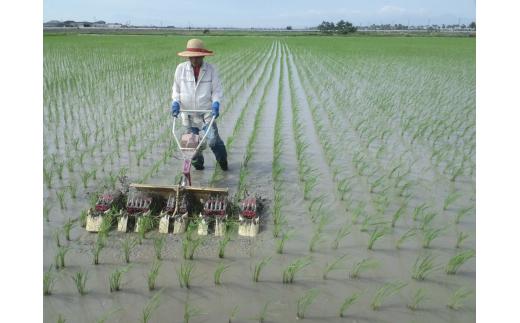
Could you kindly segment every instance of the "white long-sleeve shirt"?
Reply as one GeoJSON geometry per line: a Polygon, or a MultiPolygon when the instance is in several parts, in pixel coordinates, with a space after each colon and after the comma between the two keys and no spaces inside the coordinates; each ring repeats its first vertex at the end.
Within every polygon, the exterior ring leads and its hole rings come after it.
{"type": "MultiPolygon", "coordinates": [[[[194,72],[189,60],[178,65],[175,72],[174,80],[172,90],[172,100],[180,102],[181,112],[183,109],[190,110],[211,110],[212,103],[217,101],[222,104],[223,93],[221,83],[217,72],[213,65],[203,62],[198,75],[198,80],[195,81],[194,72]]],[[[200,114],[196,113],[181,113],[181,117],[184,125],[188,125],[188,114],[192,119],[191,121],[198,124],[203,123],[211,117],[211,113],[200,114]]]]}

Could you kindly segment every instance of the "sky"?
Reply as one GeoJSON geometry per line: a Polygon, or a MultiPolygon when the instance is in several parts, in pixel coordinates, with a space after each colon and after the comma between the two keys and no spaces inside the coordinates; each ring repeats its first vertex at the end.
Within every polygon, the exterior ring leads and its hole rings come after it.
{"type": "Polygon", "coordinates": [[[286,1],[262,0],[205,0],[189,1],[167,0],[43,0],[43,21],[56,20],[94,21],[99,20],[110,22],[128,23],[134,25],[146,25],[186,27],[263,27],[272,28],[291,26],[298,28],[317,26],[323,21],[337,22],[341,19],[351,22],[355,25],[386,24],[420,25],[435,24],[468,24],[476,19],[476,0],[329,0],[290,0],[286,1]]]}

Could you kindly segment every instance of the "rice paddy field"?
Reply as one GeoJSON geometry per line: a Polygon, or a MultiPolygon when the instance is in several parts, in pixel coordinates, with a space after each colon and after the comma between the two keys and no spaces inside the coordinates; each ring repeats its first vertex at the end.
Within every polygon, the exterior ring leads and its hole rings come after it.
{"type": "Polygon", "coordinates": [[[217,124],[229,154],[229,172],[220,171],[209,148],[205,153],[206,170],[192,172],[194,184],[229,188],[232,194],[256,193],[266,199],[259,235],[253,239],[232,233],[223,238],[160,234],[155,229],[143,235],[113,231],[102,234],[88,233],[83,226],[86,214],[101,189],[116,187],[122,174],[137,183],[172,184],[182,165],[171,132],[171,88],[176,65],[182,61],[175,53],[185,48],[187,36],[82,35],[44,35],[43,248],[44,322],[347,322],[472,322],[476,320],[475,205],[475,38],[394,37],[289,37],[229,36],[201,38],[216,55],[205,59],[219,70],[225,94],[217,124]],[[182,251],[188,240],[192,245],[193,260],[182,251]]]}

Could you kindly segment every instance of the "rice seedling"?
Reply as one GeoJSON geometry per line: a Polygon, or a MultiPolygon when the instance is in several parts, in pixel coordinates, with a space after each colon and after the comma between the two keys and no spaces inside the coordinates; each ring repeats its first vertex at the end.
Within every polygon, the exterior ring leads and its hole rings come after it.
{"type": "Polygon", "coordinates": [[[65,268],[65,259],[67,252],[71,249],[68,247],[64,246],[60,246],[55,256],[55,265],[56,269],[65,268]]]}
{"type": "Polygon", "coordinates": [[[162,290],[160,290],[152,296],[152,297],[147,303],[143,309],[141,314],[140,321],[142,323],[148,323],[150,320],[153,313],[159,306],[160,301],[162,293],[162,290]]]}
{"type": "Polygon", "coordinates": [[[62,210],[66,209],[65,195],[66,191],[64,190],[59,190],[61,191],[56,191],[56,195],[60,205],[60,209],[62,210]]]}
{"type": "Polygon", "coordinates": [[[68,187],[67,187],[72,199],[76,199],[77,197],[77,185],[75,181],[73,180],[71,180],[68,187]]]}
{"type": "Polygon", "coordinates": [[[103,235],[98,235],[96,241],[92,250],[93,258],[93,263],[94,265],[98,265],[99,263],[99,256],[101,252],[104,248],[105,246],[105,239],[103,235]]]}
{"type": "Polygon", "coordinates": [[[139,242],[135,239],[131,237],[125,237],[125,238],[121,243],[121,247],[123,258],[126,263],[130,263],[130,258],[131,252],[138,243],[139,242]]]}
{"type": "Polygon", "coordinates": [[[54,274],[51,270],[52,266],[51,266],[48,271],[45,272],[43,276],[43,295],[51,295],[52,293],[52,289],[53,289],[56,278],[54,274]]]}
{"type": "Polygon", "coordinates": [[[437,215],[437,213],[433,212],[431,212],[426,214],[422,217],[422,221],[420,229],[423,230],[424,230],[430,225],[433,220],[437,215]]]}
{"type": "Polygon", "coordinates": [[[231,240],[231,237],[227,234],[225,234],[224,238],[220,240],[219,239],[218,252],[218,257],[220,258],[224,258],[225,256],[225,249],[227,245],[231,240]]]}
{"type": "Polygon", "coordinates": [[[267,317],[268,311],[267,311],[269,306],[271,303],[271,301],[267,301],[262,307],[259,312],[258,314],[254,319],[261,323],[265,322],[267,317]]]}
{"type": "Polygon", "coordinates": [[[283,254],[284,246],[285,246],[285,242],[292,238],[293,233],[292,229],[291,231],[285,232],[282,233],[279,239],[276,240],[276,252],[279,254],[283,254]]]}
{"type": "Polygon", "coordinates": [[[51,189],[52,187],[53,178],[53,174],[52,170],[49,170],[44,167],[43,170],[43,175],[44,181],[46,185],[47,189],[51,189]]]}
{"type": "Polygon", "coordinates": [[[342,227],[339,228],[333,241],[331,245],[332,249],[336,249],[338,248],[340,243],[345,237],[351,233],[351,226],[349,223],[345,223],[342,227]]]}
{"type": "Polygon", "coordinates": [[[371,258],[365,258],[353,265],[352,269],[349,274],[350,279],[355,279],[359,277],[361,273],[366,272],[366,271],[378,268],[380,265],[379,261],[375,259],[371,258]]]}
{"type": "Polygon", "coordinates": [[[80,271],[75,273],[72,277],[78,292],[81,296],[86,294],[86,288],[85,290],[88,274],[88,272],[86,272],[80,271]]]}
{"type": "Polygon", "coordinates": [[[407,231],[397,240],[396,244],[396,248],[399,249],[404,242],[409,239],[413,237],[417,234],[417,229],[413,228],[407,231]]]}
{"type": "Polygon", "coordinates": [[[157,260],[161,260],[162,258],[162,252],[164,248],[165,242],[165,237],[162,235],[155,238],[154,238],[153,242],[155,254],[157,260]]]}
{"type": "Polygon", "coordinates": [[[464,217],[469,214],[469,213],[473,208],[473,206],[470,206],[459,210],[456,215],[455,222],[457,224],[459,224],[463,218],[464,217]]]}
{"type": "Polygon", "coordinates": [[[345,298],[339,310],[339,317],[345,317],[345,313],[351,305],[353,305],[358,300],[361,295],[361,293],[355,293],[350,296],[345,298]]]}
{"type": "Polygon", "coordinates": [[[57,229],[53,231],[53,238],[55,242],[55,243],[58,248],[61,247],[60,235],[61,231],[58,229],[57,229]]]}
{"type": "Polygon", "coordinates": [[[413,221],[417,221],[418,218],[425,212],[428,207],[426,203],[424,203],[420,205],[415,207],[413,211],[412,216],[413,221]]]}
{"type": "Polygon", "coordinates": [[[189,322],[192,317],[199,316],[204,314],[200,308],[194,307],[190,304],[188,298],[185,303],[184,310],[183,322],[185,323],[189,323],[189,322]]]}
{"type": "Polygon", "coordinates": [[[229,269],[230,265],[231,264],[225,265],[224,263],[220,262],[217,266],[217,267],[214,273],[214,284],[216,285],[220,285],[221,283],[221,277],[223,273],[229,269]]]}
{"type": "Polygon", "coordinates": [[[147,277],[147,281],[148,287],[150,291],[154,290],[156,286],[156,280],[158,276],[160,267],[161,267],[161,262],[157,260],[155,260],[152,264],[150,271],[148,273],[147,277]]]}
{"type": "Polygon", "coordinates": [[[418,280],[423,280],[430,274],[439,267],[434,265],[434,256],[430,253],[424,253],[426,254],[419,255],[414,264],[412,268],[412,278],[418,280]]]}
{"type": "Polygon", "coordinates": [[[471,258],[475,257],[475,251],[473,250],[468,250],[459,253],[451,258],[445,268],[446,275],[447,274],[456,274],[460,267],[471,258]]]}
{"type": "Polygon", "coordinates": [[[99,318],[96,321],[96,323],[104,323],[113,315],[118,312],[122,310],[122,308],[117,308],[110,310],[105,313],[99,318]]]}
{"type": "Polygon", "coordinates": [[[461,194],[455,190],[453,190],[453,191],[449,193],[447,197],[445,199],[443,205],[443,209],[444,211],[448,209],[454,202],[462,196],[462,194],[461,194]]]}
{"type": "Polygon", "coordinates": [[[228,323],[232,323],[237,314],[239,310],[239,306],[237,305],[235,306],[234,306],[230,313],[228,317],[228,323]]]}
{"type": "Polygon", "coordinates": [[[407,205],[406,204],[402,204],[396,211],[393,215],[391,225],[393,229],[394,227],[397,222],[402,216],[405,213],[407,205]]]}
{"type": "Polygon", "coordinates": [[[469,237],[469,233],[462,232],[458,232],[457,235],[457,241],[455,247],[455,248],[459,249],[464,241],[469,237]]]}
{"type": "Polygon", "coordinates": [[[121,268],[117,268],[112,272],[111,272],[109,276],[109,280],[110,292],[115,292],[120,290],[121,281],[123,274],[127,272],[130,268],[130,266],[128,266],[121,268]]]}
{"type": "Polygon", "coordinates": [[[308,308],[315,300],[319,294],[321,292],[317,289],[309,289],[305,294],[298,298],[297,303],[297,318],[300,319],[304,319],[308,308]]]}
{"type": "Polygon", "coordinates": [[[315,229],[310,241],[309,246],[309,252],[314,252],[316,248],[319,243],[323,242],[323,233],[321,229],[317,228],[318,229],[315,229]]]}
{"type": "Polygon", "coordinates": [[[57,323],[65,323],[66,321],[66,320],[60,313],[58,316],[57,323]]]}
{"type": "Polygon", "coordinates": [[[368,248],[370,250],[374,249],[373,248],[374,243],[381,238],[387,233],[388,233],[388,228],[384,227],[376,227],[376,229],[371,232],[369,237],[368,248]]]}
{"type": "Polygon", "coordinates": [[[282,279],[283,283],[289,283],[289,284],[294,282],[295,275],[300,271],[307,266],[311,264],[311,259],[308,255],[307,257],[298,258],[287,266],[283,271],[282,275],[282,279]]]}
{"type": "Polygon", "coordinates": [[[462,287],[458,289],[450,296],[450,297],[449,301],[447,305],[450,309],[457,310],[463,307],[463,303],[473,292],[467,288],[466,287],[462,287]]]}
{"type": "Polygon", "coordinates": [[[43,206],[43,215],[46,222],[50,222],[50,212],[52,208],[52,205],[47,202],[45,202],[43,206]]]}
{"type": "Polygon", "coordinates": [[[186,235],[182,241],[183,255],[184,259],[187,260],[192,260],[194,259],[194,255],[196,251],[203,243],[203,238],[196,238],[196,239],[192,237],[192,233],[187,232],[186,235]]]}
{"type": "Polygon", "coordinates": [[[89,180],[90,180],[91,174],[91,173],[86,171],[81,173],[81,178],[84,190],[85,189],[87,189],[89,180]]]}
{"type": "Polygon", "coordinates": [[[70,241],[70,232],[73,227],[74,227],[75,222],[76,221],[69,218],[62,227],[65,234],[65,237],[67,241],[70,241]]]}
{"type": "Polygon", "coordinates": [[[427,298],[425,291],[423,288],[418,288],[414,294],[410,297],[410,301],[408,302],[407,307],[413,311],[414,311],[418,308],[420,304],[424,302],[427,298]]]}
{"type": "Polygon", "coordinates": [[[254,268],[252,271],[252,278],[253,282],[258,282],[260,277],[261,272],[265,266],[271,262],[272,257],[270,256],[262,259],[262,260],[255,264],[254,268]]]}
{"type": "Polygon", "coordinates": [[[430,246],[431,242],[442,234],[444,230],[444,228],[436,228],[438,229],[432,228],[430,228],[423,231],[423,245],[422,243],[423,248],[430,248],[430,246]]]}
{"type": "Polygon", "coordinates": [[[142,242],[146,237],[146,233],[152,229],[154,228],[155,223],[154,219],[150,216],[146,215],[144,215],[135,221],[139,221],[138,233],[139,241],[138,239],[139,244],[142,244],[142,242]]]}
{"type": "Polygon", "coordinates": [[[177,270],[177,274],[180,287],[182,288],[186,287],[188,289],[190,288],[191,284],[192,275],[194,270],[194,263],[185,261],[185,262],[181,264],[179,269],[177,270]]]}
{"type": "Polygon", "coordinates": [[[395,282],[390,282],[386,283],[376,291],[376,293],[373,298],[371,304],[372,309],[375,310],[379,309],[382,305],[385,299],[397,293],[408,284],[403,282],[397,281],[393,281],[395,282]]]}
{"type": "Polygon", "coordinates": [[[322,277],[325,281],[327,278],[327,276],[331,271],[336,270],[343,269],[341,262],[347,257],[347,255],[343,255],[343,256],[338,257],[333,261],[331,263],[327,263],[324,269],[322,277]]]}

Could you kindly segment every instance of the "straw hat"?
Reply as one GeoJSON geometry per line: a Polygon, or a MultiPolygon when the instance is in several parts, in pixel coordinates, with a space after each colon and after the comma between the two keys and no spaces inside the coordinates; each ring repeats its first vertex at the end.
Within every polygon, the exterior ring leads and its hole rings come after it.
{"type": "Polygon", "coordinates": [[[187,43],[186,50],[181,52],[177,53],[178,56],[185,57],[194,57],[205,56],[209,56],[213,55],[213,52],[206,49],[205,49],[204,45],[202,41],[198,39],[190,39],[187,43]]]}

